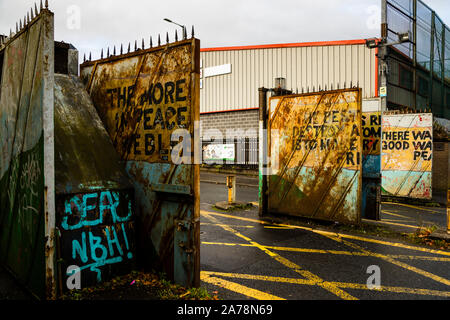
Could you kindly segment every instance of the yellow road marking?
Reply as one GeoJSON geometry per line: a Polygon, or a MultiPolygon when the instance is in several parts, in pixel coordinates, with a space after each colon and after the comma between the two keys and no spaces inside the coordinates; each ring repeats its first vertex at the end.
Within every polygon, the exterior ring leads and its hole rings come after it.
{"type": "Polygon", "coordinates": [[[407,221],[414,221],[412,220],[407,218],[410,218],[399,214],[396,214],[389,211],[383,210],[382,209],[382,213],[393,216],[402,218],[403,219],[407,219],[407,221]]]}
{"type": "Polygon", "coordinates": [[[294,229],[290,227],[274,226],[264,226],[264,228],[271,229],[280,229],[285,230],[294,229]]]}
{"type": "Polygon", "coordinates": [[[433,280],[440,283],[450,286],[450,280],[441,277],[413,266],[407,264],[396,260],[392,258],[382,254],[372,252],[367,250],[363,248],[358,245],[340,238],[335,236],[329,236],[329,238],[338,242],[346,245],[354,249],[359,250],[364,253],[368,254],[370,256],[382,259],[393,264],[403,268],[407,270],[418,274],[433,280]]]}
{"type": "MultiPolygon", "coordinates": [[[[339,297],[343,299],[350,300],[357,300],[357,299],[344,291],[326,282],[316,275],[306,270],[301,269],[301,267],[285,258],[269,250],[256,242],[245,236],[228,226],[223,226],[222,228],[247,241],[280,263],[296,272],[309,280],[315,281],[317,285],[325,289],[339,297]]],[[[212,221],[217,223],[218,221],[207,213],[203,212],[206,217],[212,221]]]]}
{"type": "Polygon", "coordinates": [[[423,211],[425,211],[433,213],[441,213],[438,211],[434,210],[425,208],[412,205],[406,204],[398,203],[382,202],[382,204],[395,205],[406,207],[407,207],[423,211]]]}
{"type": "Polygon", "coordinates": [[[399,220],[394,220],[384,219],[380,221],[378,221],[376,222],[380,224],[393,225],[398,226],[415,229],[420,229],[424,227],[416,225],[411,225],[394,222],[392,221],[397,221],[399,220]]]}
{"type": "MultiPolygon", "coordinates": [[[[316,285],[315,281],[300,279],[280,277],[276,277],[257,275],[241,274],[217,272],[202,271],[201,273],[202,277],[211,276],[216,276],[239,279],[251,280],[266,281],[271,282],[295,284],[302,285],[316,285]]],[[[450,292],[434,290],[425,289],[421,289],[402,287],[385,286],[381,286],[381,288],[376,291],[383,292],[403,293],[407,294],[424,295],[446,297],[450,297],[450,292]]],[[[366,284],[351,283],[337,282],[328,282],[337,287],[349,289],[370,290],[366,284]]]]}
{"type": "MultiPolygon", "coordinates": [[[[202,222],[201,225],[218,226],[220,227],[224,224],[208,223],[202,222]]],[[[242,228],[254,228],[255,226],[238,225],[232,225],[233,227],[242,228]]]]}
{"type": "MultiPolygon", "coordinates": [[[[266,248],[271,250],[280,251],[286,251],[303,253],[330,254],[338,255],[357,256],[365,257],[369,256],[369,254],[361,252],[342,251],[332,250],[313,249],[299,248],[287,247],[267,246],[263,246],[266,248]]],[[[427,261],[442,262],[450,262],[450,258],[438,257],[419,256],[409,255],[385,255],[387,256],[396,259],[421,260],[427,261]]],[[[230,243],[209,242],[202,242],[202,244],[207,245],[230,246],[253,247],[255,246],[251,244],[230,243]]]]}
{"type": "Polygon", "coordinates": [[[406,249],[425,252],[435,254],[450,256],[450,252],[419,247],[417,246],[412,246],[401,243],[398,243],[375,239],[367,238],[360,236],[336,233],[326,231],[311,229],[313,228],[299,226],[271,223],[266,222],[255,219],[248,218],[213,212],[201,210],[201,214],[206,214],[218,216],[250,222],[266,225],[274,225],[279,226],[290,227],[294,229],[298,229],[305,230],[319,234],[324,235],[329,235],[338,236],[344,238],[356,240],[373,243],[406,249]]]}
{"type": "Polygon", "coordinates": [[[227,273],[219,272],[201,271],[201,275],[206,276],[218,276],[223,277],[240,279],[249,280],[254,280],[271,282],[286,283],[296,284],[303,285],[316,285],[316,281],[304,279],[289,278],[281,277],[277,277],[258,275],[243,274],[227,273]]]}
{"type": "Polygon", "coordinates": [[[212,277],[208,274],[201,272],[201,280],[208,283],[218,286],[231,291],[236,292],[249,297],[259,300],[285,300],[285,299],[251,288],[232,282],[222,279],[216,277],[212,277]]]}

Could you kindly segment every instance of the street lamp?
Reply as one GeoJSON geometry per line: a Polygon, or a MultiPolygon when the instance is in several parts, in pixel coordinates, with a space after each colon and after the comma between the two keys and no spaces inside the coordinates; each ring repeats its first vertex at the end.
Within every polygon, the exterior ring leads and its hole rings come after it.
{"type": "Polygon", "coordinates": [[[387,57],[388,48],[397,45],[409,42],[411,42],[411,37],[409,32],[404,33],[398,33],[398,42],[388,43],[386,37],[381,40],[374,38],[370,39],[366,39],[366,44],[367,48],[372,49],[376,49],[380,51],[377,53],[377,57],[380,58],[380,65],[381,75],[380,84],[379,91],[380,89],[381,107],[381,111],[383,112],[387,110],[387,88],[388,84],[387,77],[388,70],[387,57]]]}
{"type": "Polygon", "coordinates": [[[378,39],[366,39],[366,46],[370,49],[372,49],[386,47],[392,46],[408,42],[411,42],[410,32],[405,32],[407,33],[399,33],[398,36],[398,41],[396,42],[390,43],[386,43],[378,41],[378,39]]]}
{"type": "Polygon", "coordinates": [[[183,25],[177,23],[167,18],[164,18],[163,20],[170,23],[177,25],[182,28],[183,35],[183,39],[186,39],[187,38],[187,34],[186,27],[183,25]]]}

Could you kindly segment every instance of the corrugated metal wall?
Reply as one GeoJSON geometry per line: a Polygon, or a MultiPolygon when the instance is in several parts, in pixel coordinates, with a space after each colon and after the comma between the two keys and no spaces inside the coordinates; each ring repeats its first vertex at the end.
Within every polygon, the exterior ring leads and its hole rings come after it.
{"type": "Polygon", "coordinates": [[[203,73],[201,95],[201,113],[253,108],[258,107],[258,88],[263,86],[270,88],[274,87],[274,79],[278,77],[285,77],[287,89],[300,90],[309,88],[311,89],[325,86],[336,88],[338,83],[342,89],[344,82],[348,85],[359,82],[363,90],[363,99],[377,96],[376,71],[377,60],[375,54],[375,50],[369,50],[362,41],[357,44],[347,44],[343,41],[341,45],[292,45],[288,47],[271,47],[227,48],[220,50],[202,49],[201,56],[203,73]],[[231,63],[231,73],[223,75],[208,77],[204,76],[206,68],[218,66],[231,63]]]}

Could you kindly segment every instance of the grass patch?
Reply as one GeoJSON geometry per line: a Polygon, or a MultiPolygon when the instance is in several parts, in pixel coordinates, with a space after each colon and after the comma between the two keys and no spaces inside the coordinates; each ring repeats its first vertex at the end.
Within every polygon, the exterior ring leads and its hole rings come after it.
{"type": "Polygon", "coordinates": [[[70,291],[60,298],[63,300],[218,300],[218,297],[212,295],[204,288],[187,288],[177,285],[166,279],[164,274],[147,273],[137,271],[133,271],[126,275],[117,277],[109,281],[102,283],[97,286],[83,289],[70,291]]]}
{"type": "Polygon", "coordinates": [[[236,211],[248,210],[254,208],[254,206],[250,203],[245,203],[241,204],[238,204],[234,205],[228,209],[226,210],[222,208],[220,208],[215,205],[212,206],[213,209],[219,212],[226,213],[228,213],[236,211]]]}

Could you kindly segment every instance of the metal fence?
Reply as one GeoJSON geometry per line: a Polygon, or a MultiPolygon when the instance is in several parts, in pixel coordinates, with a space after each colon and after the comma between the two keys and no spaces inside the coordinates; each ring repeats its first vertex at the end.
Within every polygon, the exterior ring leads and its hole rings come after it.
{"type": "Polygon", "coordinates": [[[244,169],[254,170],[258,170],[258,151],[259,141],[257,137],[244,137],[246,138],[222,139],[211,140],[207,139],[201,141],[203,153],[202,164],[207,165],[221,165],[227,167],[239,166],[244,169]],[[216,146],[233,145],[234,151],[231,158],[225,158],[225,156],[212,159],[207,154],[207,148],[212,145],[216,146]]]}
{"type": "Polygon", "coordinates": [[[449,116],[450,100],[450,29],[433,10],[420,0],[383,0],[383,9],[385,13],[383,17],[382,37],[389,43],[397,42],[399,34],[408,32],[412,41],[393,46],[400,52],[410,59],[415,74],[401,80],[403,87],[409,87],[415,94],[416,107],[432,108],[434,115],[445,117],[449,116]],[[405,82],[410,82],[410,85],[405,85],[405,82]]]}

